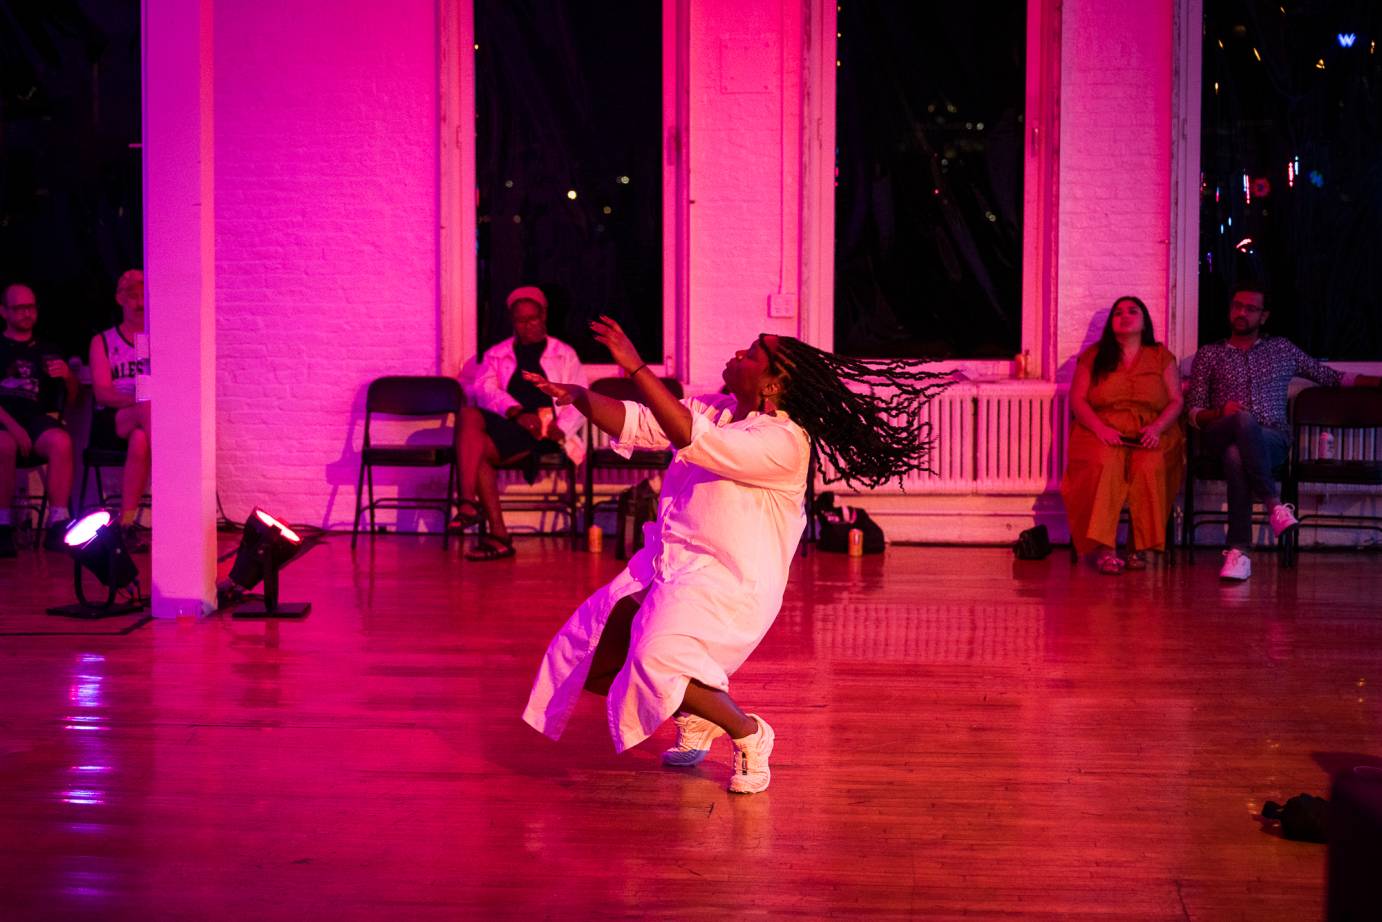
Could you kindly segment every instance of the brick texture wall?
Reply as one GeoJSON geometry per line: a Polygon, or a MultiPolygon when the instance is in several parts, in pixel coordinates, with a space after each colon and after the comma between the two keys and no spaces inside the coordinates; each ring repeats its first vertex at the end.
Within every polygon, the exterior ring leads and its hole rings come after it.
{"type": "Polygon", "coordinates": [[[297,523],[347,523],[352,514],[366,382],[379,374],[436,374],[438,359],[436,2],[429,0],[342,4],[328,0],[250,0],[216,4],[215,59],[218,487],[229,516],[239,519],[258,501],[297,523]]]}
{"type": "Polygon", "coordinates": [[[1068,379],[1079,351],[1097,337],[1114,298],[1128,293],[1146,302],[1160,338],[1166,332],[1170,220],[1172,45],[1172,7],[1169,0],[1128,3],[1117,0],[1065,0],[1062,7],[1062,46],[1060,156],[1058,357],[1063,377],[1068,379]]]}
{"type": "Polygon", "coordinates": [[[797,318],[768,318],[768,296],[779,291],[798,294],[799,231],[801,22],[799,6],[788,4],[789,16],[774,2],[745,4],[724,0],[701,0],[692,4],[690,30],[691,207],[690,228],[690,378],[693,390],[719,389],[722,365],[735,350],[747,347],[760,332],[797,335],[797,318]]]}

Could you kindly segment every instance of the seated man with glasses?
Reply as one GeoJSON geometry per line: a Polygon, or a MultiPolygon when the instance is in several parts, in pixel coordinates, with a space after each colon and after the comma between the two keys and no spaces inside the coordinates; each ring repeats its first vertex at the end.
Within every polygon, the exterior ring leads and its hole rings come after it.
{"type": "Polygon", "coordinates": [[[77,395],[77,381],[60,349],[35,337],[38,308],[34,292],[25,285],[13,284],[5,288],[0,314],[5,324],[0,340],[0,557],[16,556],[11,505],[16,485],[17,466],[21,458],[37,457],[48,464],[46,488],[49,501],[49,524],[43,545],[49,550],[60,549],[69,514],[68,505],[72,490],[75,464],[73,442],[62,424],[52,415],[61,407],[64,396],[69,405],[77,395]]]}
{"type": "Polygon", "coordinates": [[[1235,286],[1229,306],[1230,336],[1224,340],[1200,347],[1194,358],[1186,402],[1190,424],[1201,430],[1201,450],[1205,455],[1221,459],[1227,486],[1229,527],[1220,578],[1239,581],[1250,578],[1251,510],[1254,499],[1264,504],[1274,535],[1278,538],[1298,524],[1292,507],[1282,503],[1272,472],[1286,460],[1289,451],[1288,388],[1292,377],[1303,377],[1325,386],[1378,386],[1380,379],[1375,376],[1343,374],[1316,361],[1287,339],[1266,334],[1263,329],[1269,316],[1264,288],[1251,282],[1235,286]]]}

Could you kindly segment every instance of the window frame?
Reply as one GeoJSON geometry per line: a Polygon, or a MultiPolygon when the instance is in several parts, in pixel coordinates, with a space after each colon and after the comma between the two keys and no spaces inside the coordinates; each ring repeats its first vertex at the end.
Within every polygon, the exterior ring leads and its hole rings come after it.
{"type": "MultiPolygon", "coordinates": [[[[936,365],[960,370],[973,379],[1053,378],[1058,364],[1051,327],[1056,315],[1059,141],[1059,108],[1061,45],[1060,0],[1027,0],[1024,135],[1024,190],[1021,348],[1026,357],[1024,373],[1019,374],[1018,361],[1003,359],[953,359],[936,365]]],[[[837,24],[835,3],[830,0],[813,0],[808,35],[804,182],[810,184],[804,194],[807,252],[803,254],[803,276],[809,281],[802,295],[806,311],[804,331],[821,348],[833,349],[834,184],[837,24]]]]}
{"type": "MultiPolygon", "coordinates": [[[[440,374],[454,376],[478,350],[477,313],[477,235],[475,206],[475,37],[473,0],[438,0],[439,144],[439,270],[440,374]]],[[[662,355],[647,363],[659,375],[677,376],[688,366],[689,320],[686,306],[689,301],[689,201],[688,148],[689,0],[662,0],[662,90],[663,314],[662,355]]],[[[590,379],[620,374],[613,363],[585,365],[590,379]]]]}

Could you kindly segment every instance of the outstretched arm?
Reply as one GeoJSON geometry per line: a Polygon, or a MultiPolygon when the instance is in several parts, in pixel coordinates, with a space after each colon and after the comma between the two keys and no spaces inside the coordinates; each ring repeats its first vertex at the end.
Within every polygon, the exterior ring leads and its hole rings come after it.
{"type": "Polygon", "coordinates": [[[577,384],[552,382],[539,375],[525,371],[523,377],[552,399],[559,406],[572,405],[603,431],[613,436],[619,436],[624,426],[625,411],[623,402],[591,391],[587,388],[577,384]]]}
{"type": "Polygon", "coordinates": [[[610,316],[601,316],[600,320],[591,322],[591,329],[596,340],[608,347],[615,361],[631,378],[671,444],[679,449],[690,444],[692,436],[692,414],[687,408],[640,359],[635,348],[618,323],[610,316]]]}

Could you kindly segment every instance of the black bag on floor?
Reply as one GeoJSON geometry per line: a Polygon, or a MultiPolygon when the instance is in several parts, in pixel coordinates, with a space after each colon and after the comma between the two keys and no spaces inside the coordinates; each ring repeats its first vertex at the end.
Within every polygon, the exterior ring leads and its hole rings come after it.
{"type": "Polygon", "coordinates": [[[1042,524],[1021,532],[1013,547],[1014,554],[1020,559],[1027,560],[1043,560],[1050,554],[1052,549],[1047,528],[1042,524]]]}
{"type": "Polygon", "coordinates": [[[859,529],[862,534],[864,554],[878,554],[884,552],[886,540],[882,529],[868,514],[865,510],[848,506],[836,507],[834,493],[824,492],[817,497],[815,511],[818,533],[818,547],[824,551],[836,553],[849,553],[849,531],[859,529]]]}

